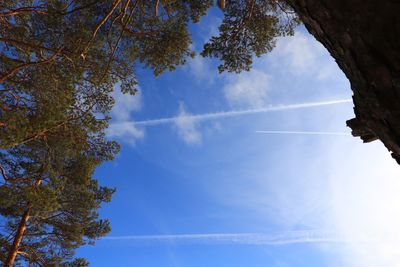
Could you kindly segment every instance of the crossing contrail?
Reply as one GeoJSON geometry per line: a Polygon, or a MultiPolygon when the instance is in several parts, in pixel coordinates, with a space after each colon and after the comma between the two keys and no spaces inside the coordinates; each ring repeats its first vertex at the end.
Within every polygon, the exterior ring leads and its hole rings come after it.
{"type": "Polygon", "coordinates": [[[201,234],[189,234],[145,235],[112,236],[103,238],[105,240],[112,240],[140,242],[152,242],[159,243],[164,242],[206,244],[210,244],[214,245],[221,244],[235,245],[233,244],[252,245],[267,245],[271,246],[276,245],[284,245],[289,244],[304,243],[347,242],[345,238],[338,236],[334,231],[318,230],[300,230],[296,231],[286,231],[269,234],[263,233],[223,233],[201,234]]]}
{"type": "Polygon", "coordinates": [[[325,101],[302,103],[298,104],[278,105],[261,108],[248,109],[242,110],[237,110],[208,113],[193,115],[190,114],[171,117],[155,119],[144,120],[133,122],[128,122],[136,126],[153,126],[163,124],[173,123],[182,118],[198,121],[215,119],[220,118],[233,117],[261,113],[277,111],[297,109],[316,107],[323,106],[341,104],[348,103],[352,103],[352,99],[341,99],[339,100],[325,101]]]}
{"type": "Polygon", "coordinates": [[[286,134],[311,135],[324,135],[343,136],[351,136],[351,134],[350,133],[342,132],[334,132],[316,131],[276,131],[262,130],[258,130],[260,131],[255,131],[256,133],[269,134],[286,134]]]}

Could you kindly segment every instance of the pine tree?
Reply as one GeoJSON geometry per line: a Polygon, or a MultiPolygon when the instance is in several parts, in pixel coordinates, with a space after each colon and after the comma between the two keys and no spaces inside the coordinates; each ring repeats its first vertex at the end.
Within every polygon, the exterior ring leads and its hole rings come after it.
{"type": "MultiPolygon", "coordinates": [[[[0,7],[0,171],[3,182],[0,188],[0,214],[5,224],[4,230],[0,232],[0,259],[8,266],[18,263],[30,263],[40,266],[87,266],[85,259],[74,259],[73,251],[80,246],[89,243],[106,234],[110,229],[109,222],[98,218],[97,210],[101,204],[109,201],[114,189],[99,186],[93,175],[95,168],[104,161],[111,160],[118,150],[118,144],[106,140],[104,131],[108,124],[110,111],[114,101],[110,95],[117,85],[125,93],[136,94],[136,81],[134,67],[137,62],[152,69],[155,76],[184,64],[188,58],[195,55],[190,49],[191,39],[188,29],[189,22],[197,22],[213,4],[213,0],[156,0],[152,1],[136,0],[93,1],[89,0],[38,0],[4,0],[0,7]]],[[[219,6],[226,13],[218,36],[211,39],[201,54],[219,58],[224,61],[219,70],[236,71],[249,70],[253,53],[257,56],[272,50],[276,36],[291,34],[297,22],[281,1],[219,1],[219,6]]]]}
{"type": "Polygon", "coordinates": [[[5,222],[5,227],[1,232],[1,242],[0,257],[6,266],[13,266],[13,262],[28,262],[41,266],[66,266],[74,261],[73,256],[74,249],[84,244],[90,243],[109,232],[110,228],[108,220],[99,219],[97,211],[101,203],[110,201],[114,189],[99,186],[97,181],[92,176],[95,168],[105,160],[111,160],[118,150],[118,146],[113,142],[105,141],[103,131],[105,123],[94,121],[88,124],[80,122],[64,127],[58,136],[52,135],[43,139],[36,139],[30,142],[3,151],[0,155],[0,169],[4,182],[0,187],[0,214],[5,222]]]}

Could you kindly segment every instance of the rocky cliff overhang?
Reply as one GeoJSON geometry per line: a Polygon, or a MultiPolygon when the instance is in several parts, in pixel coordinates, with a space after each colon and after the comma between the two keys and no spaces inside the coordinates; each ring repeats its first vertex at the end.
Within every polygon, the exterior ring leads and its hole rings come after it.
{"type": "Polygon", "coordinates": [[[348,120],[347,124],[352,130],[352,134],[359,137],[365,142],[370,142],[379,138],[392,153],[392,157],[400,164],[400,0],[287,0],[299,16],[310,33],[327,48],[349,80],[353,93],[355,118],[348,120]]]}

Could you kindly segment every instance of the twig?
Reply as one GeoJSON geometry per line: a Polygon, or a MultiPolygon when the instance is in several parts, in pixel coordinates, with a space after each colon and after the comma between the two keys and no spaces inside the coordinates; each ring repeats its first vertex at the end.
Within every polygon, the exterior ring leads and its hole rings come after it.
{"type": "MultiPolygon", "coordinates": [[[[134,12],[139,1],[140,0],[137,0],[134,6],[133,6],[131,11],[126,21],[123,25],[123,27],[117,40],[116,44],[113,49],[112,53],[105,69],[105,74],[107,73],[111,63],[114,57],[116,51],[118,47],[119,43],[128,24],[134,12]]],[[[105,75],[104,76],[105,78],[105,75]]]]}
{"type": "Polygon", "coordinates": [[[44,6],[26,6],[28,7],[23,7],[15,9],[9,9],[9,11],[4,12],[0,12],[0,17],[4,17],[9,16],[18,15],[22,13],[33,13],[46,14],[47,12],[43,10],[44,8],[44,6]],[[43,9],[41,10],[36,10],[38,9],[43,9]]]}
{"type": "Polygon", "coordinates": [[[81,54],[84,59],[87,51],[88,50],[91,43],[95,37],[97,33],[101,27],[109,18],[113,13],[119,4],[120,4],[121,0],[117,0],[113,5],[111,9],[104,18],[100,21],[92,35],[92,36],[87,45],[83,51],[83,53],[81,54]]]}
{"type": "Polygon", "coordinates": [[[156,0],[154,14],[155,17],[159,16],[158,15],[159,4],[159,0],[156,0]]]}
{"type": "Polygon", "coordinates": [[[4,75],[0,77],[0,83],[4,82],[7,79],[15,75],[20,70],[30,66],[37,65],[45,64],[50,62],[53,61],[60,52],[63,49],[59,49],[54,55],[49,58],[45,60],[33,62],[29,62],[16,67],[4,75]]]}

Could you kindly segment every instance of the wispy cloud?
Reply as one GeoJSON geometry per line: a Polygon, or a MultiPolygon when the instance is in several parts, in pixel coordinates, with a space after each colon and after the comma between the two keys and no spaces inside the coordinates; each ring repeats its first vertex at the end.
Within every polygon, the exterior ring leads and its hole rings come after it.
{"type": "Polygon", "coordinates": [[[331,77],[336,71],[337,67],[334,62],[330,60],[324,47],[314,39],[311,35],[307,35],[301,31],[297,31],[294,36],[279,38],[276,48],[271,54],[273,63],[279,68],[284,68],[294,75],[308,75],[320,80],[324,80],[331,77]]]}
{"type": "Polygon", "coordinates": [[[111,138],[117,138],[121,139],[127,143],[133,145],[135,144],[136,140],[144,138],[144,130],[138,128],[133,124],[131,122],[131,113],[138,111],[142,108],[142,99],[140,91],[134,96],[127,94],[122,94],[118,88],[114,91],[113,96],[115,100],[115,104],[112,110],[111,115],[113,119],[107,131],[107,136],[111,138]]]}
{"type": "Polygon", "coordinates": [[[135,127],[135,125],[128,121],[116,121],[115,123],[111,123],[109,128],[107,130],[107,136],[111,138],[118,138],[129,144],[134,145],[138,139],[143,139],[145,134],[143,129],[138,129],[140,128],[135,127]]]}
{"type": "Polygon", "coordinates": [[[218,74],[216,70],[217,69],[212,68],[211,64],[209,59],[198,55],[197,56],[193,58],[188,60],[187,64],[184,69],[193,77],[195,82],[204,84],[205,83],[209,85],[213,84],[215,79],[216,78],[218,74]]]}
{"type": "Polygon", "coordinates": [[[246,115],[278,111],[298,109],[317,107],[331,105],[343,104],[352,103],[352,99],[341,99],[335,100],[313,102],[301,103],[297,104],[277,105],[267,107],[259,108],[236,110],[210,113],[198,114],[181,114],[177,116],[165,118],[144,120],[140,121],[132,122],[130,123],[136,126],[154,126],[164,124],[176,123],[177,120],[188,119],[195,121],[201,121],[232,117],[242,116],[246,115]]]}
{"type": "Polygon", "coordinates": [[[190,144],[197,144],[201,143],[202,139],[202,135],[201,133],[197,128],[196,122],[191,114],[186,112],[183,102],[181,102],[179,108],[179,113],[175,120],[174,119],[174,123],[179,135],[183,139],[185,143],[190,144]]]}
{"type": "Polygon", "coordinates": [[[113,96],[115,100],[115,104],[112,110],[111,114],[114,120],[119,121],[128,121],[130,118],[131,113],[134,112],[139,111],[142,107],[142,96],[139,90],[136,95],[133,96],[129,94],[123,94],[118,87],[113,93],[113,96]]]}
{"type": "Polygon", "coordinates": [[[105,237],[104,240],[127,240],[137,242],[143,241],[160,242],[165,242],[169,241],[187,243],[195,243],[218,244],[232,244],[255,245],[283,245],[301,243],[314,243],[337,242],[349,242],[344,238],[339,236],[335,233],[331,231],[321,230],[300,230],[296,231],[292,231],[278,232],[269,234],[263,233],[218,233],[196,234],[178,234],[156,235],[137,235],[113,236],[105,237]]]}
{"type": "Polygon", "coordinates": [[[269,233],[210,233],[188,234],[173,234],[151,235],[133,235],[111,236],[104,237],[103,240],[126,241],[139,242],[148,241],[158,243],[162,242],[189,243],[199,243],[216,245],[219,244],[225,244],[260,245],[272,246],[277,245],[286,245],[302,243],[355,243],[370,244],[386,242],[388,241],[393,242],[397,241],[389,235],[385,236],[374,235],[373,233],[368,233],[356,236],[352,235],[347,236],[342,233],[336,232],[332,230],[314,229],[308,230],[300,230],[284,231],[269,233]]]}
{"type": "Polygon", "coordinates": [[[264,72],[254,68],[251,72],[244,72],[240,74],[232,74],[227,77],[227,82],[225,83],[224,90],[225,97],[231,106],[240,107],[248,107],[259,108],[265,105],[267,98],[268,89],[269,81],[269,76],[264,72]]]}

